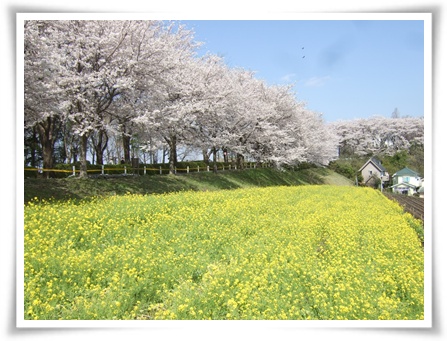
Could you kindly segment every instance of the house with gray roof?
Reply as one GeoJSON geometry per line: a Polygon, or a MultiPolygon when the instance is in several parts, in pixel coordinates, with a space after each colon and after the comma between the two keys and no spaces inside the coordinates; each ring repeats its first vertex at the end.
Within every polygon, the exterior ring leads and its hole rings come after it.
{"type": "Polygon", "coordinates": [[[358,172],[362,174],[363,180],[363,185],[369,186],[377,188],[378,186],[388,182],[389,180],[389,174],[383,166],[380,160],[374,157],[372,157],[360,168],[358,172]]]}

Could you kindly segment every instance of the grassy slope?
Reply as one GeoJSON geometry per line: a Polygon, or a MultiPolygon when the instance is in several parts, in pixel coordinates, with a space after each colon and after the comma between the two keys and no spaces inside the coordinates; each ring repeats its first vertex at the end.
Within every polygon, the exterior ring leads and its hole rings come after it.
{"type": "Polygon", "coordinates": [[[210,172],[191,173],[187,175],[170,175],[132,176],[103,179],[82,179],[77,178],[55,179],[25,179],[24,188],[24,198],[26,202],[35,197],[42,199],[52,198],[62,200],[70,198],[75,199],[83,199],[95,196],[124,194],[128,192],[144,194],[174,192],[185,190],[201,191],[255,187],[261,187],[285,185],[287,186],[315,184],[352,185],[351,181],[330,170],[322,168],[314,168],[298,171],[282,172],[271,169],[249,169],[242,171],[222,171],[217,174],[210,172]]]}

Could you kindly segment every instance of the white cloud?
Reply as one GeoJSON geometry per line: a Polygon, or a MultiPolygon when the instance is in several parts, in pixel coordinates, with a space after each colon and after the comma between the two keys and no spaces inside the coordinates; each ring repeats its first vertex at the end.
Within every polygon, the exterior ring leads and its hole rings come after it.
{"type": "Polygon", "coordinates": [[[316,87],[325,85],[331,78],[330,76],[325,76],[321,77],[312,77],[308,79],[304,82],[304,85],[310,87],[316,87]]]}
{"type": "Polygon", "coordinates": [[[280,80],[286,82],[290,82],[295,78],[296,74],[294,73],[290,73],[288,74],[287,74],[281,77],[280,80]]]}

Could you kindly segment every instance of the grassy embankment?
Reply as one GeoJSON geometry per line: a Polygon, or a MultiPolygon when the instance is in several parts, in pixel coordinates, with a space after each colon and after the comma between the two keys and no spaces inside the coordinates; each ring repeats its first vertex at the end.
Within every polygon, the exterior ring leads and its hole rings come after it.
{"type": "Polygon", "coordinates": [[[114,178],[95,178],[83,179],[75,178],[53,179],[25,179],[24,186],[24,201],[29,202],[32,198],[47,199],[53,198],[57,200],[76,199],[84,199],[96,196],[120,195],[128,193],[135,194],[143,194],[175,192],[191,190],[196,191],[212,191],[217,190],[256,187],[287,186],[317,184],[342,185],[352,185],[351,181],[340,175],[328,169],[322,168],[313,168],[297,171],[288,171],[280,172],[273,169],[263,168],[265,169],[249,169],[242,171],[222,171],[216,174],[209,172],[191,173],[187,175],[164,175],[130,176],[114,178]]]}

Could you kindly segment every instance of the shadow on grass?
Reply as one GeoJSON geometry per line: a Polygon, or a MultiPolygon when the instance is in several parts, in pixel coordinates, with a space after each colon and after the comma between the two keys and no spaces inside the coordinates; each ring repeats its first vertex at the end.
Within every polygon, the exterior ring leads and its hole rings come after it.
{"type": "Polygon", "coordinates": [[[172,175],[120,176],[122,177],[102,177],[82,179],[78,178],[52,179],[42,179],[30,178],[24,180],[24,199],[25,203],[36,197],[40,199],[69,200],[82,200],[99,196],[122,195],[129,193],[134,194],[158,194],[191,190],[192,191],[206,191],[255,187],[282,186],[290,186],[314,184],[324,184],[329,175],[325,169],[308,169],[297,171],[279,171],[272,169],[267,168],[263,169],[254,169],[221,171],[217,173],[206,172],[172,175]]]}

